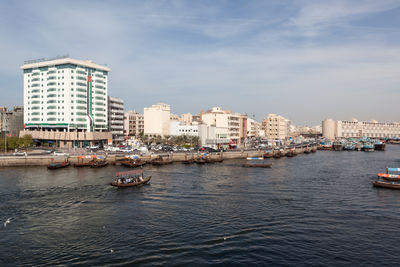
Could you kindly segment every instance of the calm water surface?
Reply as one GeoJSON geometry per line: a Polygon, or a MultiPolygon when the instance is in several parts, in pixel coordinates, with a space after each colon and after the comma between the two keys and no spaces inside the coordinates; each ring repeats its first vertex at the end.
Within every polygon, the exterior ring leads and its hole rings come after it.
{"type": "Polygon", "coordinates": [[[314,154],[297,156],[293,158],[271,159],[273,169],[255,169],[239,167],[243,160],[232,160],[210,165],[185,165],[177,163],[167,166],[145,166],[146,174],[153,176],[151,184],[138,188],[117,189],[108,185],[117,171],[126,169],[120,166],[112,166],[102,169],[80,169],[70,168],[50,171],[43,167],[33,168],[0,168],[0,266],[20,265],[78,265],[87,266],[100,265],[109,266],[132,265],[297,265],[332,265],[337,266],[400,265],[400,191],[373,188],[371,182],[386,166],[400,167],[400,146],[388,146],[386,152],[339,152],[319,151],[314,154]],[[3,222],[9,217],[15,218],[4,229],[3,222]]]}

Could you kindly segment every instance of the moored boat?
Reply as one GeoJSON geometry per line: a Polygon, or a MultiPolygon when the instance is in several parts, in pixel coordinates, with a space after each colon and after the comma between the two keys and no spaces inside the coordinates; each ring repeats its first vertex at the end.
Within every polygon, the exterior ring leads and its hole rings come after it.
{"type": "Polygon", "coordinates": [[[391,182],[379,181],[372,181],[373,186],[378,187],[393,189],[400,189],[400,183],[391,182]]]}
{"type": "Polygon", "coordinates": [[[270,164],[256,163],[246,163],[241,166],[246,167],[261,168],[271,168],[272,164],[268,163],[270,164]]]}
{"type": "Polygon", "coordinates": [[[70,163],[69,162],[55,163],[53,162],[48,165],[48,169],[55,169],[64,168],[70,166],[70,163]]]}
{"type": "Polygon", "coordinates": [[[380,142],[375,143],[374,145],[374,149],[380,151],[385,151],[386,145],[384,142],[378,141],[380,142]]]}
{"type": "Polygon", "coordinates": [[[374,150],[374,145],[370,143],[365,143],[363,146],[363,150],[366,152],[373,152],[374,150]]]}
{"type": "Polygon", "coordinates": [[[181,162],[184,164],[188,164],[195,163],[195,159],[193,158],[189,159],[187,159],[181,162]]]}
{"type": "Polygon", "coordinates": [[[342,143],[338,141],[335,141],[332,145],[332,149],[335,151],[342,151],[344,147],[342,143]]]}
{"type": "Polygon", "coordinates": [[[99,168],[104,167],[108,165],[108,162],[105,160],[101,160],[99,161],[95,161],[89,166],[92,168],[99,168]]]}
{"type": "Polygon", "coordinates": [[[146,162],[142,161],[124,161],[120,163],[122,164],[121,165],[128,167],[134,168],[139,167],[146,165],[146,162]]]}

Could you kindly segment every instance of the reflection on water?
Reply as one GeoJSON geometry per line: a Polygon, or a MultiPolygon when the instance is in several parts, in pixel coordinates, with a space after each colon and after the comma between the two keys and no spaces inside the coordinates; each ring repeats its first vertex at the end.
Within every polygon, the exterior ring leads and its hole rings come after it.
{"type": "Polygon", "coordinates": [[[0,170],[0,219],[4,221],[11,216],[15,219],[6,227],[0,230],[1,254],[0,265],[51,265],[60,264],[105,265],[138,264],[144,265],[163,264],[230,264],[336,265],[397,264],[399,251],[396,233],[400,226],[400,191],[372,188],[370,181],[387,166],[399,167],[400,146],[388,146],[388,151],[371,153],[321,151],[315,154],[303,155],[292,158],[270,159],[274,166],[270,169],[241,168],[242,160],[232,160],[210,165],[185,165],[177,163],[166,166],[145,166],[145,172],[153,177],[150,185],[137,188],[116,189],[108,185],[117,171],[125,168],[115,166],[99,169],[86,168],[51,170],[44,168],[5,168],[0,170]]]}

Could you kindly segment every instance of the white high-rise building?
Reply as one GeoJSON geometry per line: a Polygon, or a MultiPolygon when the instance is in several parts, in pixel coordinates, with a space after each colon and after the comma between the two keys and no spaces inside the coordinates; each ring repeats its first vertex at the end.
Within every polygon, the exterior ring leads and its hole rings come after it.
{"type": "MultiPolygon", "coordinates": [[[[24,122],[25,130],[34,130],[58,132],[100,132],[107,131],[108,127],[107,105],[108,75],[110,68],[105,66],[96,64],[89,60],[78,60],[67,57],[60,57],[52,59],[45,59],[26,61],[21,68],[24,73],[24,122]]],[[[105,136],[92,134],[89,140],[80,140],[86,142],[84,145],[91,141],[95,142],[98,138],[103,140],[105,136]]],[[[71,141],[69,137],[64,137],[64,145],[68,146],[67,141],[71,141]]],[[[77,137],[74,141],[77,141],[76,146],[81,146],[78,142],[81,138],[77,137]]],[[[39,136],[35,136],[36,139],[43,139],[39,136]]],[[[48,138],[43,136],[44,139],[48,138]]]]}
{"type": "Polygon", "coordinates": [[[107,130],[107,89],[109,68],[95,63],[88,60],[77,60],[66,57],[56,59],[44,60],[26,61],[21,68],[24,72],[24,121],[26,129],[33,128],[47,128],[63,130],[78,129],[86,130],[90,132],[102,130],[107,130]]]}

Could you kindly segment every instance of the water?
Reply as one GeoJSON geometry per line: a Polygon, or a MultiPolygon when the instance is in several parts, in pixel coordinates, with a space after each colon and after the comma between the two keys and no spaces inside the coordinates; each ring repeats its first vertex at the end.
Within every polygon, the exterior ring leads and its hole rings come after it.
{"type": "Polygon", "coordinates": [[[0,168],[0,219],[2,223],[9,217],[15,218],[4,228],[0,225],[0,266],[19,265],[80,265],[84,266],[103,265],[109,266],[130,265],[269,265],[344,265],[400,265],[399,231],[400,227],[400,191],[373,188],[371,182],[386,166],[400,167],[400,146],[388,146],[386,152],[349,152],[319,151],[315,154],[301,155],[293,158],[269,159],[274,164],[271,169],[256,169],[239,167],[243,160],[233,160],[207,165],[185,165],[177,163],[166,166],[145,166],[145,173],[153,176],[151,184],[138,188],[117,189],[108,185],[115,172],[126,168],[113,166],[101,169],[78,169],[70,168],[50,171],[43,167],[31,168],[0,168]]]}

